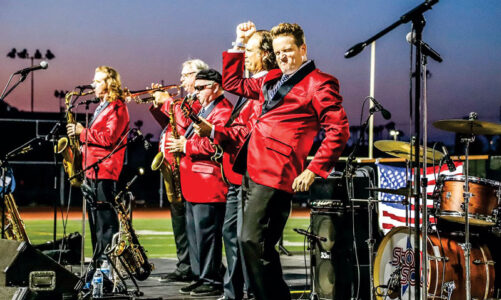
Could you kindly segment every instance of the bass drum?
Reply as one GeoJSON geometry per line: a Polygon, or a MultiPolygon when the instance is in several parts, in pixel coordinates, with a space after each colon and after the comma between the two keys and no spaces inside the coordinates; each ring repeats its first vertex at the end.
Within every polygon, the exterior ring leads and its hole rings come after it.
{"type": "MultiPolygon", "coordinates": [[[[374,283],[377,299],[415,299],[414,244],[415,230],[409,227],[395,227],[384,237],[378,249],[375,261],[374,274],[374,283]],[[396,284],[391,284],[394,291],[385,289],[393,278],[396,284]]],[[[428,299],[466,299],[466,273],[464,252],[460,242],[454,238],[429,234],[427,241],[427,253],[429,264],[427,277],[428,281],[427,291],[428,299]]],[[[495,277],[494,264],[489,250],[486,245],[472,242],[470,262],[471,286],[471,293],[472,299],[486,299],[492,297],[494,293],[494,281],[495,277]]]]}

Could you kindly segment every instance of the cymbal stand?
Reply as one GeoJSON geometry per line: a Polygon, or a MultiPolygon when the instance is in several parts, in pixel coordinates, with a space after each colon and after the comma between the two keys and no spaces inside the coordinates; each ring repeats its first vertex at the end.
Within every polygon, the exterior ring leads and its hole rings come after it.
{"type": "MultiPolygon", "coordinates": [[[[472,195],[469,191],[469,147],[472,142],[474,142],[475,138],[474,133],[467,137],[461,138],[461,142],[465,144],[465,163],[464,168],[465,172],[465,181],[463,197],[464,199],[463,208],[465,215],[465,240],[464,251],[466,270],[466,299],[469,300],[471,299],[471,282],[470,261],[471,247],[470,243],[469,216],[469,200],[472,195]]],[[[474,120],[478,118],[478,114],[472,111],[469,116],[469,120],[474,120]]],[[[471,131],[473,133],[473,127],[471,131]]]]}
{"type": "MultiPolygon", "coordinates": [[[[422,188],[422,199],[421,203],[422,223],[421,231],[422,237],[421,241],[422,261],[421,260],[422,268],[422,274],[428,274],[427,240],[428,228],[427,194],[427,188],[428,184],[427,175],[427,119],[428,114],[427,105],[427,57],[423,53],[421,58],[422,66],[423,96],[422,108],[423,120],[423,173],[421,181],[421,187],[415,187],[418,188],[422,188]]],[[[423,288],[422,299],[424,300],[428,299],[427,291],[428,289],[428,276],[424,275],[422,278],[422,284],[423,288]]],[[[419,201],[416,196],[417,204],[419,201]]]]}

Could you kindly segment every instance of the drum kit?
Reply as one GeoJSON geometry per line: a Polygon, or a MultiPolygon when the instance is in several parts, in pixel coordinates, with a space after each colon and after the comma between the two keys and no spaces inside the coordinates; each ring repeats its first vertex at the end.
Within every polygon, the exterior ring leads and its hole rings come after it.
{"type": "MultiPolygon", "coordinates": [[[[420,277],[422,286],[426,285],[426,289],[421,288],[420,295],[425,299],[501,299],[499,283],[495,283],[495,260],[498,251],[492,249],[492,244],[497,245],[499,237],[501,220],[498,212],[501,207],[501,182],[475,177],[468,175],[469,161],[469,146],[474,140],[476,135],[501,135],[501,124],[476,120],[474,112],[468,120],[456,119],[438,121],[432,124],[439,129],[457,133],[465,136],[460,140],[465,144],[464,175],[439,175],[432,198],[434,203],[433,209],[428,209],[431,215],[437,217],[436,224],[428,224],[428,218],[423,218],[423,229],[420,235],[422,245],[421,258],[427,265],[422,264],[420,277]]],[[[382,240],[377,250],[373,271],[374,293],[377,299],[414,299],[415,267],[414,243],[416,236],[416,230],[409,226],[393,228],[382,240]]],[[[409,143],[397,141],[377,141],[375,147],[390,155],[403,158],[407,161],[412,161],[414,147],[409,143]]],[[[446,154],[431,148],[421,149],[420,154],[421,158],[426,157],[427,164],[441,161],[446,154]]],[[[374,191],[410,197],[414,194],[411,187],[396,189],[369,188],[374,191]]],[[[402,204],[410,204],[407,200],[402,204]]]]}

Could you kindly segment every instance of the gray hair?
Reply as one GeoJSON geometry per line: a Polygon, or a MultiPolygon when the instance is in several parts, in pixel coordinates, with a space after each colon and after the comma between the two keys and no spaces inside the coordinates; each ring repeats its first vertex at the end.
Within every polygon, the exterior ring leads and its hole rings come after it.
{"type": "Polygon", "coordinates": [[[200,70],[205,70],[209,69],[209,66],[203,61],[199,59],[192,59],[185,61],[182,65],[183,68],[188,67],[192,68],[197,72],[202,71],[200,70]]]}

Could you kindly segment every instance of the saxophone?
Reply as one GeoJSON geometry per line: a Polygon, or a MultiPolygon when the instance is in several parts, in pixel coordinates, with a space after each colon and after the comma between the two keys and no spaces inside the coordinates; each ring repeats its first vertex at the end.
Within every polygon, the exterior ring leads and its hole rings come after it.
{"type": "Polygon", "coordinates": [[[120,199],[121,194],[119,193],[114,199],[113,205],[117,213],[121,226],[121,230],[113,236],[113,244],[114,244],[111,255],[121,260],[122,264],[132,276],[138,280],[142,281],[148,278],[155,266],[149,262],[144,249],[140,244],[137,236],[132,226],[132,223],[126,208],[120,199]]]}
{"type": "MultiPolygon", "coordinates": [[[[61,154],[63,157],[63,166],[65,171],[69,177],[73,177],[74,175],[82,170],[82,155],[80,149],[80,143],[77,137],[73,136],[74,137],[64,137],[59,140],[54,150],[57,154],[61,154]]],[[[71,97],[75,95],[84,96],[94,92],[83,93],[73,92],[66,93],[65,98],[66,112],[67,124],[75,124],[76,122],[73,112],[71,112],[71,97]]],[[[71,186],[77,187],[81,186],[83,179],[83,175],[78,177],[74,178],[70,181],[71,186]]]]}
{"type": "Polygon", "coordinates": [[[6,222],[5,227],[5,237],[10,240],[24,241],[25,242],[30,243],[30,242],[25,230],[25,225],[21,218],[13,195],[10,193],[5,195],[6,222]]]}
{"type": "MultiPolygon", "coordinates": [[[[154,158],[151,165],[151,168],[153,171],[160,170],[164,179],[164,183],[168,200],[171,203],[178,203],[182,201],[182,193],[180,179],[180,169],[179,169],[181,154],[179,153],[174,153],[174,160],[172,164],[168,162],[164,155],[163,151],[160,151],[154,158]]],[[[178,100],[171,102],[169,109],[169,123],[171,127],[172,131],[172,135],[175,139],[179,139],[179,133],[176,126],[176,122],[174,114],[174,106],[178,101],[178,100]]]]}

